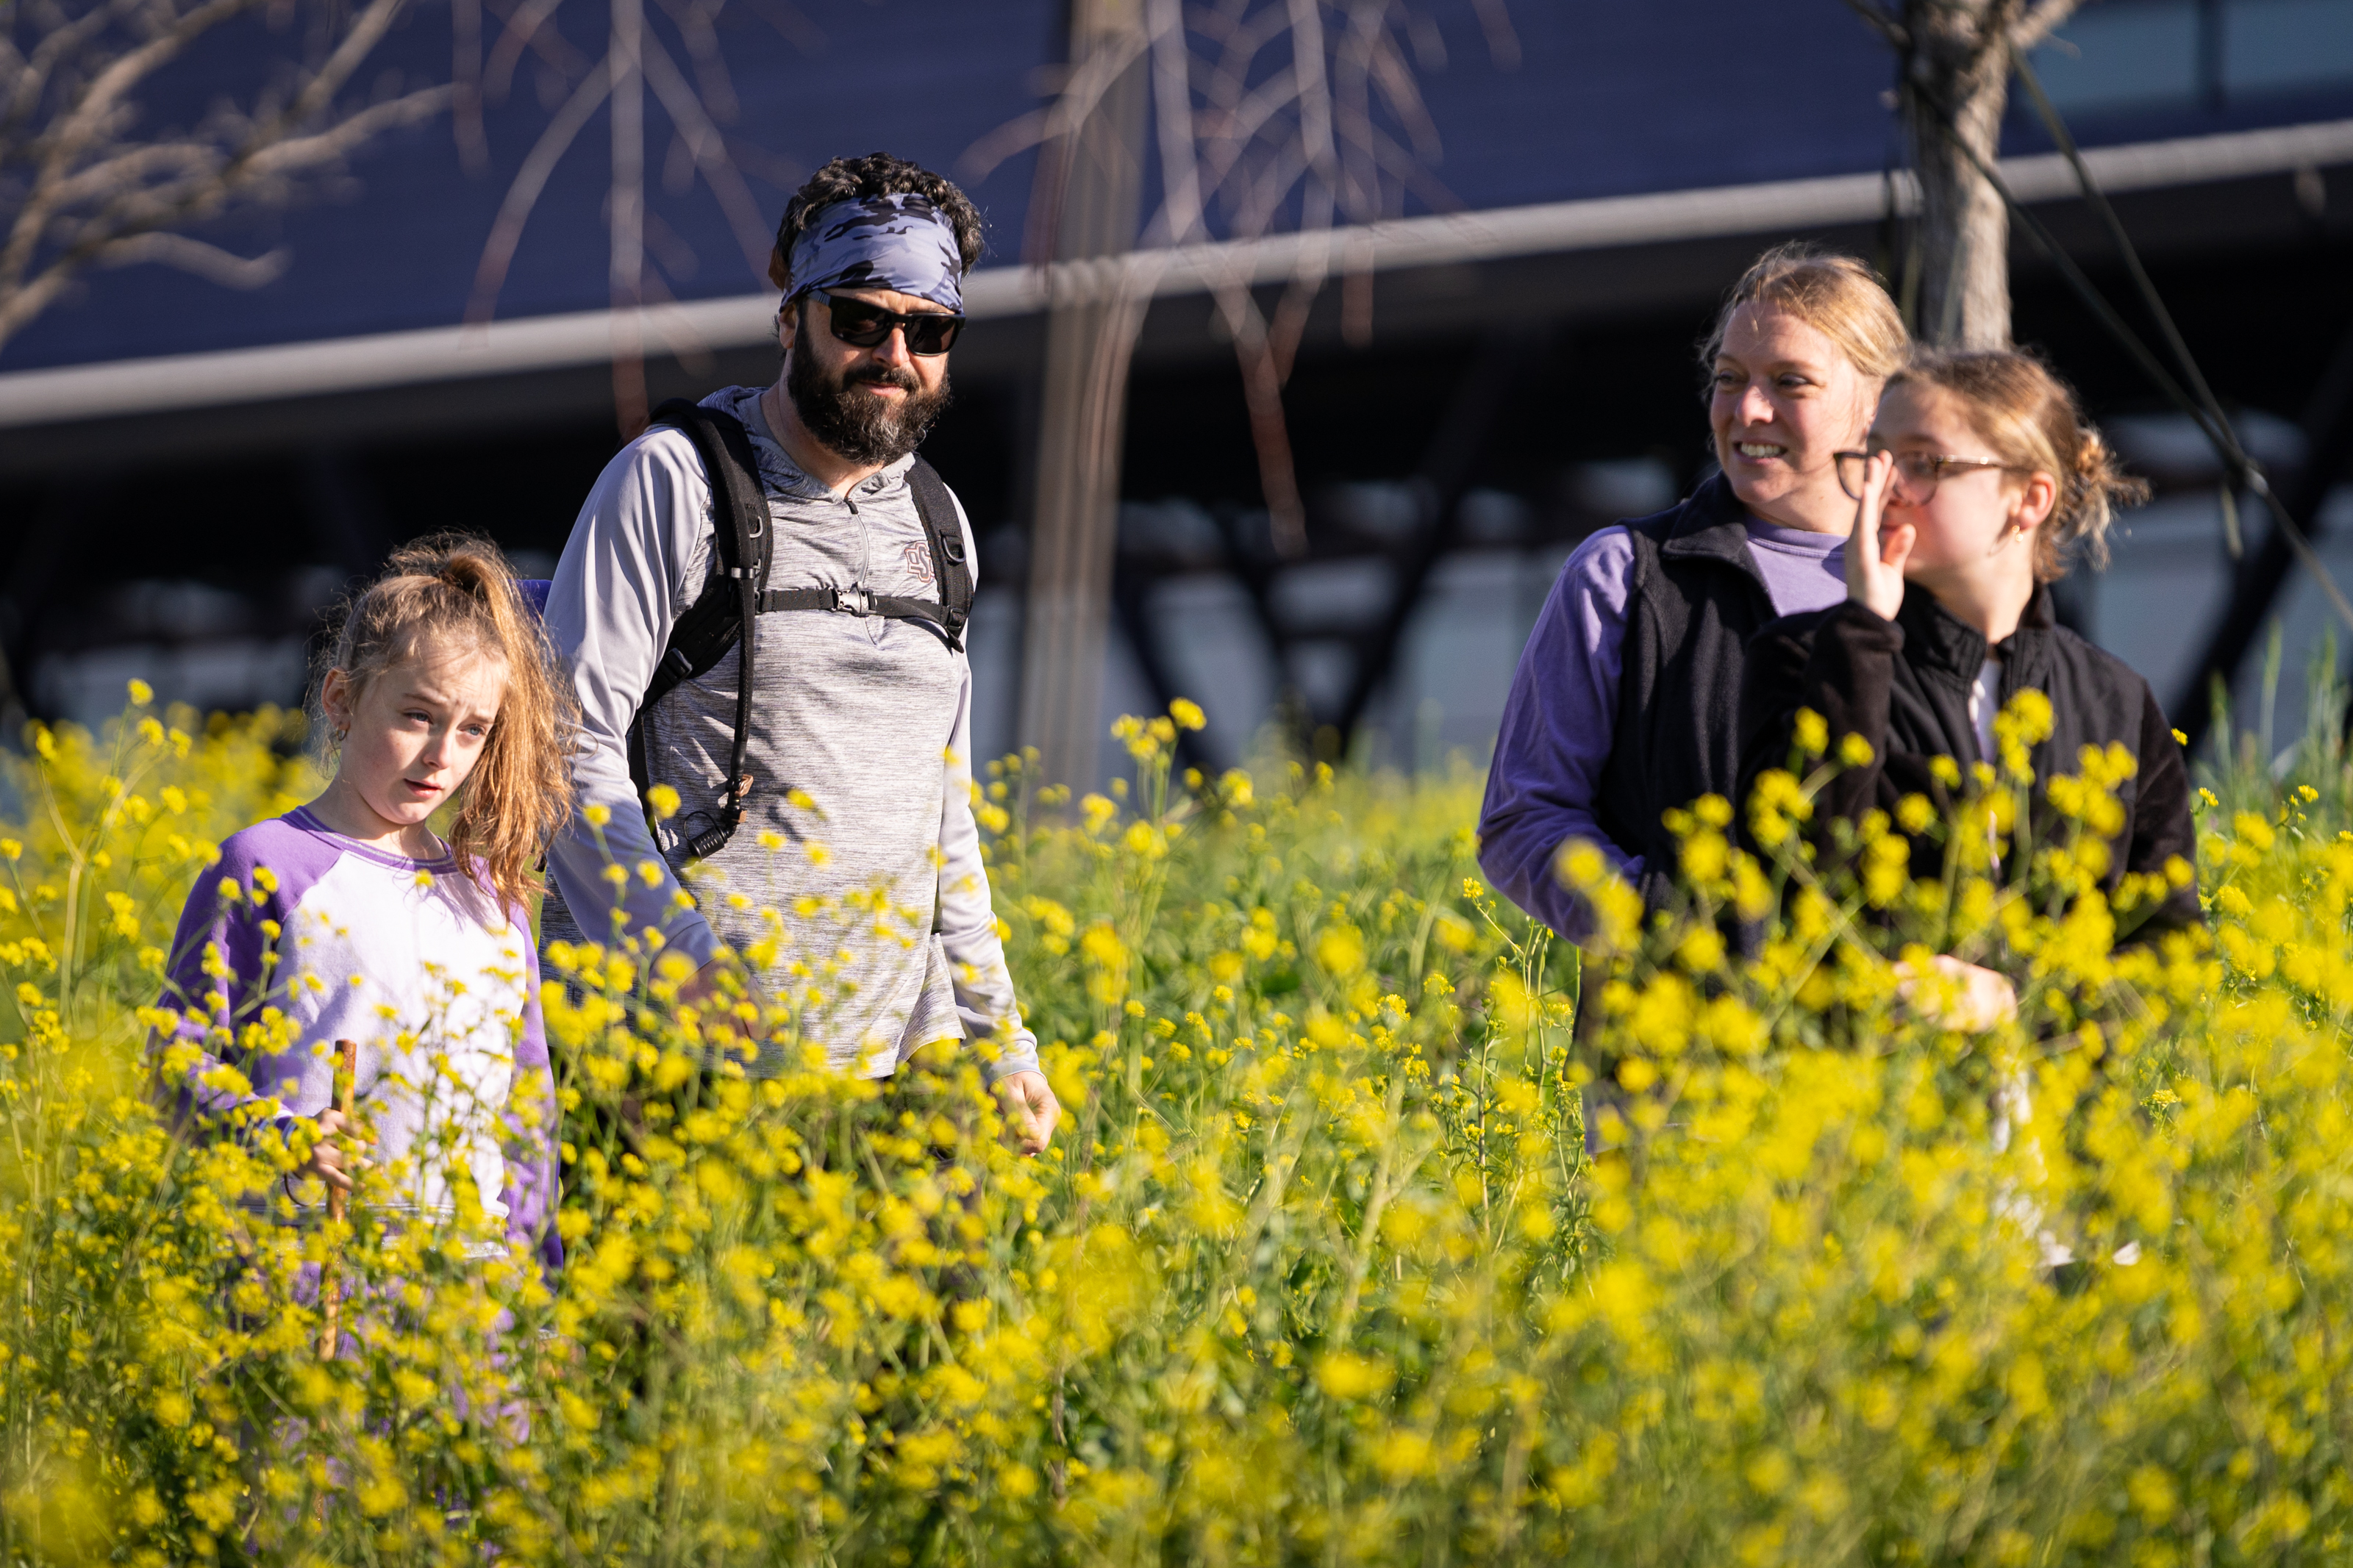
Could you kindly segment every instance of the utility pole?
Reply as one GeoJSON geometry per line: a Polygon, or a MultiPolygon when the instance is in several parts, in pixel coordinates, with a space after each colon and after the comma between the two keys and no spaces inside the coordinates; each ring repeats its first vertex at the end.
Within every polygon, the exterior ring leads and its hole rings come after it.
{"type": "MultiPolygon", "coordinates": [[[[1149,303],[1104,280],[1124,275],[1111,265],[1101,268],[1059,267],[1050,302],[1035,474],[1030,578],[1025,617],[1019,739],[1039,748],[1044,781],[1085,789],[1098,782],[1102,692],[1109,621],[1128,374],[1136,319],[1149,303]]],[[[1122,258],[1137,242],[1149,66],[1142,0],[1070,0],[1071,121],[1046,148],[1037,199],[1050,204],[1033,230],[1054,262],[1122,258]]]]}

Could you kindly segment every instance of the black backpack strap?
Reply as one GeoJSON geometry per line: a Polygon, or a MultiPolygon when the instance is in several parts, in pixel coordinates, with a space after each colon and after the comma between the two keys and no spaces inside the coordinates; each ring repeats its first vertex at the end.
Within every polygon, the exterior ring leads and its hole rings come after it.
{"type": "Polygon", "coordinates": [[[948,646],[961,649],[961,638],[974,600],[974,584],[957,508],[937,471],[918,455],[913,459],[906,477],[931,550],[948,646]]]}
{"type": "Polygon", "coordinates": [[[639,705],[628,736],[631,775],[642,800],[651,783],[644,733],[645,717],[654,702],[685,680],[712,668],[732,645],[739,652],[740,668],[729,784],[711,826],[685,845],[689,857],[703,859],[725,845],[743,820],[753,783],[747,769],[759,603],[769,564],[771,544],[766,500],[748,433],[733,416],[685,400],[673,398],[655,410],[651,423],[673,426],[691,438],[710,479],[713,515],[714,572],[697,601],[679,618],[639,705]]]}

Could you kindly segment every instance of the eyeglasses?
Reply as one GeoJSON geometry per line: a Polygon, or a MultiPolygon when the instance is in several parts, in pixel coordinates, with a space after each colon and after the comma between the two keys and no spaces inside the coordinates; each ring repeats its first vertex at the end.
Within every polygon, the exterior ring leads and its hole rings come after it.
{"type": "MultiPolygon", "coordinates": [[[[1908,452],[1885,454],[1894,457],[1894,490],[1908,504],[1924,506],[1933,500],[1945,470],[2000,469],[2005,471],[2021,471],[1995,460],[1908,452]]],[[[1880,452],[1841,451],[1833,454],[1841,487],[1850,499],[1860,500],[1870,458],[1885,451],[1883,447],[1880,452]]]]}
{"type": "Polygon", "coordinates": [[[828,310],[832,335],[838,340],[863,349],[881,346],[895,330],[903,329],[908,353],[924,358],[948,353],[966,321],[965,315],[941,312],[902,313],[820,289],[811,289],[805,297],[824,300],[828,310]]]}

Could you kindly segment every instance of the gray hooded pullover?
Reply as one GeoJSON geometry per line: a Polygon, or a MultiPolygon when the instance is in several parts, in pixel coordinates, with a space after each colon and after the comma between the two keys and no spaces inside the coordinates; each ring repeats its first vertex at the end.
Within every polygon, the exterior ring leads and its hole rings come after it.
{"type": "MultiPolygon", "coordinates": [[[[603,847],[578,816],[553,845],[542,941],[610,940],[611,864],[630,872],[620,898],[629,931],[659,930],[667,948],[700,965],[724,946],[751,961],[772,996],[801,1004],[805,1028],[836,1067],[879,1078],[923,1045],[951,1037],[987,1039],[988,1079],[1037,1066],[1035,1038],[1021,1023],[996,923],[972,806],[969,661],[924,625],[818,610],[761,615],[747,765],[755,782],[744,820],[726,847],[685,873],[693,903],[678,898],[686,843],[714,820],[731,754],[740,657],[733,651],[655,703],[646,725],[649,782],[677,789],[681,810],[649,832],[628,769],[627,732],[677,618],[696,601],[714,567],[710,478],[685,434],[659,426],[625,447],[600,475],[566,544],[545,606],[548,633],[574,673],[585,729],[573,773],[580,805],[607,807],[603,847]],[[607,912],[577,922],[573,910],[607,912]]],[[[769,588],[856,587],[879,595],[937,599],[933,563],[902,458],[837,496],[797,470],[768,430],[754,388],[730,387],[703,400],[744,423],[757,456],[774,531],[769,588]]],[[[970,529],[957,503],[968,562],[978,577],[970,529]]]]}

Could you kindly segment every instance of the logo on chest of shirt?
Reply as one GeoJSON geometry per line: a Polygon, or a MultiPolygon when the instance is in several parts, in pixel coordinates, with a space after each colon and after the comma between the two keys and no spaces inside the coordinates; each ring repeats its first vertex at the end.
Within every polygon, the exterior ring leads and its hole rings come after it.
{"type": "Polygon", "coordinates": [[[914,542],[907,544],[903,549],[902,557],[908,574],[913,580],[918,593],[931,589],[935,582],[934,572],[927,542],[914,542]]]}

